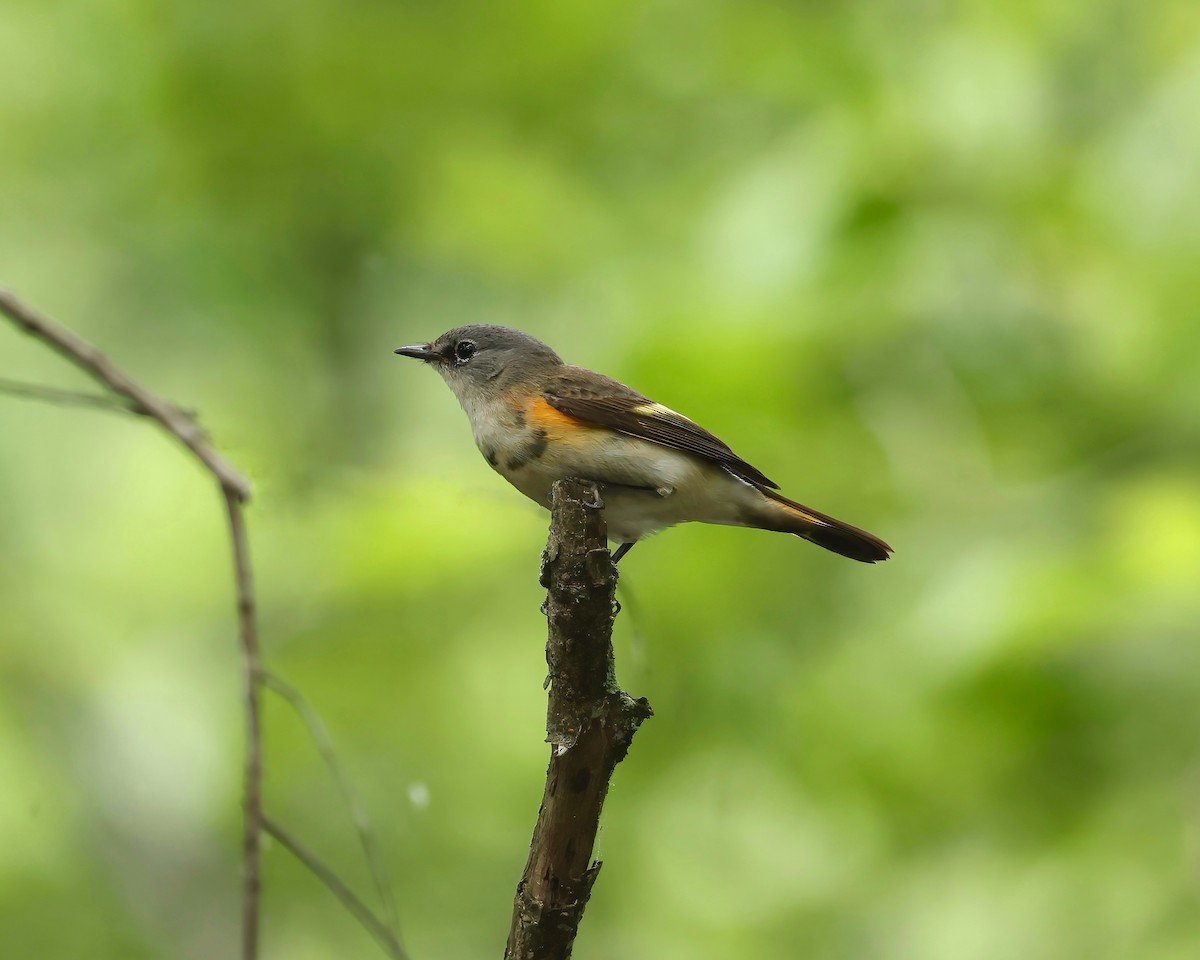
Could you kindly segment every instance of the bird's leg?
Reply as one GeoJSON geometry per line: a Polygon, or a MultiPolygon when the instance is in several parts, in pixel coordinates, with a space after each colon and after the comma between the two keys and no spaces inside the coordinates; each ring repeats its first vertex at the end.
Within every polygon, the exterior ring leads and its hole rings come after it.
{"type": "Polygon", "coordinates": [[[618,563],[623,556],[634,546],[634,542],[623,542],[612,555],[612,561],[614,565],[618,563]]]}

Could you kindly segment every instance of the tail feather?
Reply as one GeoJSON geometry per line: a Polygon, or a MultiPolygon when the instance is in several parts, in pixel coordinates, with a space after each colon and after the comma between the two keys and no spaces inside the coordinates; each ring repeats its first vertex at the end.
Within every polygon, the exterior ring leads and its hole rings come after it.
{"type": "Polygon", "coordinates": [[[778,532],[792,533],[833,552],[862,562],[873,563],[888,559],[893,550],[886,542],[872,534],[791,500],[773,490],[760,488],[772,508],[755,518],[755,525],[778,532]]]}

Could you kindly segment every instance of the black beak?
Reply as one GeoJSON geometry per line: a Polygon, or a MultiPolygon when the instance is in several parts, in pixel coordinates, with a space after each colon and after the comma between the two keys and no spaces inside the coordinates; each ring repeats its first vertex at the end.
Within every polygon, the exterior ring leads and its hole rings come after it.
{"type": "Polygon", "coordinates": [[[429,345],[413,345],[411,346],[406,346],[395,349],[394,353],[398,355],[419,359],[428,362],[440,359],[440,355],[432,350],[429,345]]]}

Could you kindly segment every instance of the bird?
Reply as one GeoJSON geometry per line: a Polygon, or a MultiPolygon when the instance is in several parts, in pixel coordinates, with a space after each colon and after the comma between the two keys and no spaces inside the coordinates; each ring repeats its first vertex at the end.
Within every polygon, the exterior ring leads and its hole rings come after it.
{"type": "Polygon", "coordinates": [[[661,530],[685,522],[731,525],[792,534],[837,554],[869,564],[888,559],[893,549],[878,536],[784,497],[777,484],[699,424],[614,379],[564,362],[551,347],[530,335],[505,326],[477,324],[453,328],[429,343],[396,348],[395,354],[419,360],[439,373],[466,412],[476,445],[489,465],[522,494],[549,510],[553,483],[569,476],[598,484],[609,539],[619,545],[612,557],[615,564],[634,544],[661,530]]]}

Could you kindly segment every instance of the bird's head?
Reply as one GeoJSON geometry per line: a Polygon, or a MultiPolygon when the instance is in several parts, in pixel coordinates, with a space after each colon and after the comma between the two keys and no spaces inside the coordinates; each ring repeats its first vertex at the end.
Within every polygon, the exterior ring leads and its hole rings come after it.
{"type": "Polygon", "coordinates": [[[393,351],[399,355],[421,360],[436,369],[464,405],[495,396],[562,364],[561,358],[546,344],[518,330],[496,325],[469,325],[450,330],[428,344],[401,347],[393,351]]]}

